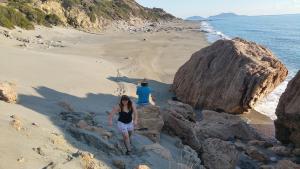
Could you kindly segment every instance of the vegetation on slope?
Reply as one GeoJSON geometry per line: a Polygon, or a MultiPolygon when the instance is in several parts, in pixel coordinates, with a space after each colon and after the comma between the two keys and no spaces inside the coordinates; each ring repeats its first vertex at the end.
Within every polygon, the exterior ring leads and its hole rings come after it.
{"type": "Polygon", "coordinates": [[[137,3],[133,0],[96,0],[92,1],[88,0],[62,0],[62,1],[64,8],[69,9],[74,7],[78,7],[84,9],[91,19],[91,21],[95,21],[96,17],[102,17],[106,19],[115,20],[129,20],[131,16],[137,17],[153,21],[157,21],[161,19],[169,20],[170,19],[174,19],[174,16],[171,15],[165,12],[164,10],[157,8],[152,9],[143,7],[137,3]]]}
{"type": "Polygon", "coordinates": [[[16,26],[20,27],[24,29],[34,29],[34,25],[33,23],[40,25],[45,25],[43,26],[51,27],[51,25],[59,25],[62,23],[58,16],[54,14],[47,14],[41,10],[32,6],[30,2],[31,1],[17,0],[11,0],[5,5],[1,5],[0,3],[0,25],[7,28],[12,29],[16,26]]]}
{"type": "Polygon", "coordinates": [[[34,28],[33,24],[18,11],[10,7],[2,6],[0,4],[0,25],[7,28],[12,29],[16,27],[14,26],[18,26],[25,29],[32,29],[34,28]]]}
{"type": "MultiPolygon", "coordinates": [[[[62,25],[63,23],[61,19],[56,15],[52,13],[48,14],[44,11],[38,8],[34,3],[43,3],[49,1],[55,1],[61,4],[65,11],[69,11],[76,8],[84,11],[89,18],[91,22],[95,23],[97,19],[116,20],[121,20],[128,21],[132,17],[140,18],[146,20],[153,21],[174,19],[174,16],[167,13],[161,9],[157,8],[152,9],[143,7],[137,3],[133,0],[10,0],[4,5],[0,5],[0,25],[8,28],[12,29],[17,26],[27,29],[34,29],[34,24],[43,25],[49,27],[53,25],[62,25]]],[[[68,24],[75,27],[72,23],[73,18],[66,18],[70,21],[68,24]]]]}

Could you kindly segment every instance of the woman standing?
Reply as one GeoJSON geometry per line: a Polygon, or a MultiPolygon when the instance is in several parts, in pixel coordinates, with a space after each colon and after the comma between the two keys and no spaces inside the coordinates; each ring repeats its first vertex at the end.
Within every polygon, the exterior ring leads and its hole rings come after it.
{"type": "Polygon", "coordinates": [[[133,132],[134,128],[137,124],[138,117],[135,105],[132,102],[128,96],[124,95],[121,98],[119,105],[115,106],[111,112],[110,112],[108,120],[109,120],[109,125],[112,126],[112,121],[113,117],[117,112],[119,115],[117,125],[119,130],[122,134],[125,146],[127,150],[126,154],[129,155],[130,155],[131,151],[131,145],[130,138],[133,132]]]}

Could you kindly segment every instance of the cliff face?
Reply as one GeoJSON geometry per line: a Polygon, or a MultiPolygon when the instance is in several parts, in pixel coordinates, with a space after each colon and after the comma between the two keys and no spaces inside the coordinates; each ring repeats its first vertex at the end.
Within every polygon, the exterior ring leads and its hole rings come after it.
{"type": "Polygon", "coordinates": [[[12,28],[15,26],[19,26],[28,29],[33,29],[35,24],[49,26],[56,25],[71,26],[78,29],[89,30],[102,30],[115,23],[124,25],[122,27],[131,26],[137,26],[144,25],[149,22],[169,21],[175,19],[175,17],[158,8],[146,8],[140,5],[133,0],[9,0],[0,6],[1,15],[0,13],[0,25],[5,27],[12,28]],[[18,17],[22,19],[27,24],[20,24],[19,21],[15,21],[15,18],[10,17],[10,13],[17,13],[18,17]]]}
{"type": "Polygon", "coordinates": [[[180,68],[176,73],[172,87],[178,98],[184,102],[198,108],[213,110],[220,110],[231,113],[238,114],[242,113],[251,109],[256,102],[270,92],[286,78],[288,72],[284,65],[267,49],[254,43],[241,39],[237,38],[232,40],[220,40],[208,47],[204,48],[192,55],[191,59],[180,68]]]}
{"type": "Polygon", "coordinates": [[[275,122],[276,131],[276,135],[277,139],[286,144],[291,143],[295,144],[298,147],[300,147],[300,70],[297,75],[290,81],[285,92],[282,95],[276,110],[276,114],[278,118],[275,122]]]}

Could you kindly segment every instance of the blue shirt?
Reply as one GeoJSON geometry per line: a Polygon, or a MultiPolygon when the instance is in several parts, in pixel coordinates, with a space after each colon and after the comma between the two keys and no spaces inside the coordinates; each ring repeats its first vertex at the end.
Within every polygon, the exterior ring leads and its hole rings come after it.
{"type": "Polygon", "coordinates": [[[148,104],[149,102],[149,98],[151,91],[151,89],[147,86],[138,86],[137,89],[136,93],[138,96],[138,104],[148,104]]]}

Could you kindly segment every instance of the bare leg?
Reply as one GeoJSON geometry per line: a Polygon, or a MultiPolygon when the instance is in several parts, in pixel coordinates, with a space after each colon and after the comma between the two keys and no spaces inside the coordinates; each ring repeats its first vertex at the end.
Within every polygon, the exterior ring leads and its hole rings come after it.
{"type": "Polygon", "coordinates": [[[132,137],[133,131],[128,131],[129,136],[130,144],[132,144],[131,135],[132,137]]]}
{"type": "Polygon", "coordinates": [[[133,133],[133,131],[128,131],[129,137],[130,139],[133,133]]]}
{"type": "Polygon", "coordinates": [[[123,133],[123,138],[125,146],[127,150],[127,151],[131,151],[131,145],[129,135],[128,133],[123,133]]]}

